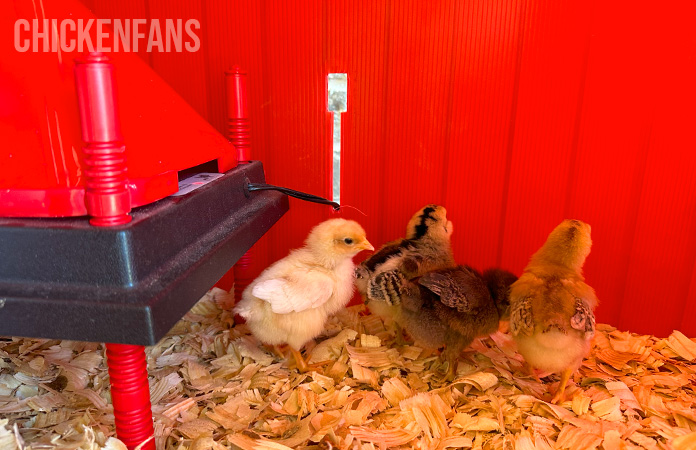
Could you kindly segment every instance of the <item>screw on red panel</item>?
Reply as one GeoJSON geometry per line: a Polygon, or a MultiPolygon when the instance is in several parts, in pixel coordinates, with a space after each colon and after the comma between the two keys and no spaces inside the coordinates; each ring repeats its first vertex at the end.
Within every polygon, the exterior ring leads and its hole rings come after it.
{"type": "Polygon", "coordinates": [[[227,102],[228,126],[228,137],[235,147],[237,151],[237,159],[239,163],[248,163],[251,159],[251,129],[248,100],[247,73],[237,66],[235,66],[226,72],[227,102]]]}
{"type": "Polygon", "coordinates": [[[86,182],[85,201],[91,224],[97,226],[113,226],[131,222],[130,209],[130,196],[127,186],[125,152],[118,114],[112,64],[104,54],[97,52],[92,52],[82,59],[76,61],[75,70],[78,100],[82,129],[82,138],[85,143],[83,149],[85,156],[85,178],[86,182]]]}
{"type": "MultiPolygon", "coordinates": [[[[251,161],[251,127],[248,104],[248,97],[247,74],[239,66],[235,66],[226,72],[227,113],[228,117],[228,137],[237,150],[237,160],[241,164],[251,161]]],[[[234,282],[235,300],[239,302],[242,293],[253,280],[253,274],[251,265],[252,261],[253,247],[243,255],[234,266],[234,282]]]]}
{"type": "Polygon", "coordinates": [[[111,394],[114,411],[117,436],[130,450],[154,450],[155,446],[147,368],[144,347],[140,346],[119,344],[106,344],[106,353],[111,386],[111,394]]]}

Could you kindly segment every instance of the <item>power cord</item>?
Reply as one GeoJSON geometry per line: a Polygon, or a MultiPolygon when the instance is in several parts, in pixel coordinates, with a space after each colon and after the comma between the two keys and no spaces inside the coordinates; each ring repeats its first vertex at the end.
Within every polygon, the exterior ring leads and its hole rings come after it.
{"type": "Polygon", "coordinates": [[[269,190],[275,190],[296,198],[303,200],[322,204],[331,205],[336,212],[341,208],[341,205],[337,203],[321,197],[309,194],[283,187],[260,183],[248,183],[246,188],[250,191],[269,190]]]}

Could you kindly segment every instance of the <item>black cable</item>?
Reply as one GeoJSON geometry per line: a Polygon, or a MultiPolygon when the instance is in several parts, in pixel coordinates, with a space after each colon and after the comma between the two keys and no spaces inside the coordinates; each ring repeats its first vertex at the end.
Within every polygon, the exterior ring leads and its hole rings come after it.
{"type": "Polygon", "coordinates": [[[331,205],[336,212],[342,207],[337,203],[321,197],[309,194],[283,187],[280,187],[272,185],[259,183],[248,183],[247,187],[249,191],[268,190],[275,190],[296,198],[307,201],[323,204],[331,205]]]}

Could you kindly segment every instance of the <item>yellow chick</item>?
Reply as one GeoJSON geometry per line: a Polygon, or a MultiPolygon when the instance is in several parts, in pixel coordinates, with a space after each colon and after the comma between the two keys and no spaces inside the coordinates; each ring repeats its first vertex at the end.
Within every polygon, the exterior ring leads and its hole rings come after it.
{"type": "Polygon", "coordinates": [[[263,271],[243,292],[241,301],[232,310],[245,319],[253,335],[263,343],[270,345],[288,344],[295,359],[298,370],[304,372],[310,369],[300,352],[303,346],[322,332],[328,318],[348,303],[352,297],[355,266],[351,258],[363,250],[375,250],[367,240],[364,230],[357,222],[338,218],[327,220],[314,227],[309,234],[303,247],[295,250],[263,271]]]}
{"type": "Polygon", "coordinates": [[[582,268],[591,248],[591,226],[578,220],[565,220],[551,232],[545,244],[533,255],[522,276],[510,288],[510,330],[518,346],[518,350],[531,368],[561,374],[560,385],[551,402],[562,401],[567,383],[573,372],[578,369],[590,350],[595,330],[594,310],[598,302],[593,289],[583,281],[582,268]]]}

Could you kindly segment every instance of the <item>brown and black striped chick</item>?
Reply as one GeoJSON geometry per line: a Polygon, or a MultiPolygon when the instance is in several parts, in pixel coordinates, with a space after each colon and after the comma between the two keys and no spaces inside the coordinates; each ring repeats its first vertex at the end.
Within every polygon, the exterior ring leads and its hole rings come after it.
{"type": "Polygon", "coordinates": [[[550,233],[545,244],[533,255],[522,276],[512,285],[510,293],[510,329],[519,351],[531,368],[561,374],[560,385],[551,402],[562,401],[566,385],[573,372],[578,369],[590,350],[595,330],[594,310],[598,302],[593,289],[583,281],[582,268],[591,248],[590,226],[578,220],[565,220],[550,233]]]}
{"type": "Polygon", "coordinates": [[[509,306],[505,282],[513,282],[517,278],[508,272],[497,270],[489,273],[489,280],[485,280],[479,272],[467,266],[459,266],[454,268],[443,269],[430,272],[411,282],[404,280],[400,305],[399,318],[404,328],[413,339],[421,344],[431,348],[445,347],[441,356],[448,362],[448,369],[444,379],[452,381],[456,373],[457,360],[462,350],[470,345],[475,338],[487,336],[497,331],[501,315],[507,315],[509,306]],[[493,298],[486,283],[490,280],[502,288],[496,291],[497,299],[493,298]]]}
{"type": "Polygon", "coordinates": [[[450,240],[453,229],[452,222],[447,220],[445,207],[431,204],[422,208],[412,216],[407,225],[405,238],[392,241],[384,245],[368,259],[361,263],[356,273],[356,283],[358,290],[366,300],[379,300],[391,303],[400,296],[399,288],[401,279],[409,280],[420,276],[430,271],[455,266],[450,240]]]}
{"type": "Polygon", "coordinates": [[[450,242],[453,226],[446,216],[446,209],[442,206],[430,204],[422,208],[411,217],[406,228],[406,237],[389,242],[381,247],[378,251],[358,266],[355,272],[356,278],[355,283],[358,291],[371,312],[387,320],[393,320],[396,326],[397,342],[402,343],[399,300],[402,281],[419,277],[429,271],[455,266],[450,242]]]}

